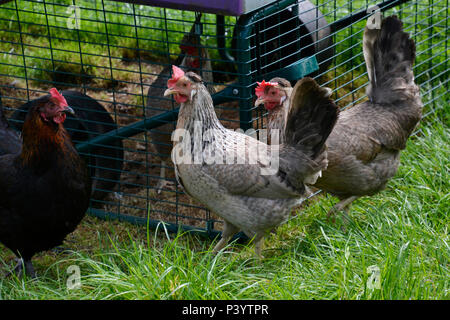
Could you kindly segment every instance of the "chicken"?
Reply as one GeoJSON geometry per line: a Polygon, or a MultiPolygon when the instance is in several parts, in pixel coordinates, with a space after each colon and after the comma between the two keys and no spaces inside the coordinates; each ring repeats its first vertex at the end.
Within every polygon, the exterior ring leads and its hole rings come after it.
{"type": "MultiPolygon", "coordinates": [[[[73,232],[84,216],[89,204],[89,197],[91,193],[91,181],[85,164],[76,151],[63,125],[66,118],[66,113],[74,113],[60,93],[54,88],[50,90],[51,97],[41,101],[30,109],[23,127],[22,135],[23,143],[15,148],[20,151],[0,156],[0,242],[14,252],[19,258],[19,262],[13,271],[21,275],[25,271],[29,275],[35,278],[35,272],[31,260],[36,253],[50,249],[60,244],[68,234],[73,232]]],[[[9,130],[2,114],[0,128],[9,130]]]]}
{"type": "MultiPolygon", "coordinates": [[[[328,167],[317,182],[315,186],[338,197],[340,201],[329,212],[329,216],[343,210],[346,223],[348,220],[347,213],[352,202],[360,197],[374,194],[384,189],[387,183],[396,173],[400,160],[400,151],[405,149],[407,140],[421,119],[422,104],[418,87],[414,82],[414,77],[412,67],[415,56],[415,43],[402,29],[402,22],[395,16],[385,18],[382,22],[381,29],[370,29],[366,27],[363,42],[363,49],[370,83],[367,89],[369,100],[342,111],[336,126],[326,142],[328,149],[328,167]]],[[[270,127],[282,129],[281,120],[275,120],[269,116],[270,127]]],[[[275,110],[282,106],[278,106],[269,110],[269,114],[275,110]]],[[[258,103],[262,103],[263,96],[258,103]]],[[[282,117],[281,111],[278,117],[282,117]]]]}
{"type": "MultiPolygon", "coordinates": [[[[201,75],[207,83],[207,87],[211,95],[215,93],[213,85],[213,76],[210,57],[207,49],[202,47],[199,35],[195,34],[195,25],[200,22],[201,14],[199,14],[189,33],[184,36],[180,45],[181,53],[174,64],[190,71],[195,71],[201,75]]],[[[160,177],[156,187],[157,192],[160,193],[169,182],[166,178],[166,170],[172,148],[171,134],[174,129],[174,123],[168,123],[149,131],[149,135],[154,149],[161,162],[160,177]]],[[[170,77],[171,65],[167,65],[153,82],[149,88],[147,96],[147,101],[146,116],[149,118],[174,109],[172,101],[162,96],[167,82],[170,77]]]]}
{"type": "MultiPolygon", "coordinates": [[[[76,114],[69,117],[64,121],[64,126],[74,144],[89,140],[96,137],[100,134],[108,132],[117,129],[117,126],[108,112],[103,106],[94,99],[89,96],[73,90],[65,90],[60,92],[69,105],[73,108],[76,114]]],[[[120,178],[123,160],[123,145],[122,140],[116,140],[97,146],[91,149],[88,154],[81,154],[82,157],[89,166],[92,183],[91,205],[98,206],[105,204],[103,200],[115,187],[120,178]]],[[[40,102],[49,98],[48,95],[27,102],[18,108],[12,115],[10,119],[12,126],[19,131],[22,131],[22,126],[29,109],[40,102]]]]}
{"type": "Polygon", "coordinates": [[[174,145],[172,157],[178,182],[182,185],[188,195],[197,200],[224,219],[225,223],[221,239],[214,248],[214,252],[221,250],[232,236],[241,230],[248,236],[254,239],[256,256],[261,257],[262,243],[263,237],[274,228],[286,220],[292,208],[300,203],[307,193],[305,182],[327,166],[325,142],[337,119],[338,109],[329,96],[329,91],[318,86],[313,79],[306,78],[297,83],[293,90],[292,100],[285,131],[286,143],[269,151],[268,145],[242,133],[224,128],[216,116],[211,96],[202,82],[201,77],[192,72],[185,72],[173,65],[173,76],[168,82],[168,88],[163,95],[174,95],[175,101],[181,104],[177,124],[177,128],[173,135],[174,145]]]}

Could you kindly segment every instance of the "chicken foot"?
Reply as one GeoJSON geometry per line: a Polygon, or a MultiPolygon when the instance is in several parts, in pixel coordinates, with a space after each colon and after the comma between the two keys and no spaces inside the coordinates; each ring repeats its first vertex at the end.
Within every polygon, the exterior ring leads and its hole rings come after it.
{"type": "Polygon", "coordinates": [[[216,254],[227,245],[228,241],[234,236],[232,235],[236,234],[239,230],[240,229],[225,220],[224,227],[224,229],[222,233],[221,239],[219,241],[213,249],[212,253],[216,254]]]}
{"type": "Polygon", "coordinates": [[[20,278],[22,278],[24,269],[27,275],[32,278],[36,278],[36,273],[34,269],[34,267],[31,261],[32,260],[24,260],[20,258],[19,259],[15,259],[17,260],[17,264],[13,270],[5,274],[5,278],[9,277],[15,274],[20,278]]]}

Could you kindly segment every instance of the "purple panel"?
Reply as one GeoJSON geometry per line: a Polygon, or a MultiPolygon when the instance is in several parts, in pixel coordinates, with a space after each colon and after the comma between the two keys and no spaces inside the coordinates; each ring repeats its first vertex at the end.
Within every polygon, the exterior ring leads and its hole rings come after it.
{"type": "Polygon", "coordinates": [[[114,0],[117,1],[154,6],[176,9],[182,10],[195,11],[225,15],[239,16],[245,13],[243,4],[246,0],[128,0],[114,0]]]}

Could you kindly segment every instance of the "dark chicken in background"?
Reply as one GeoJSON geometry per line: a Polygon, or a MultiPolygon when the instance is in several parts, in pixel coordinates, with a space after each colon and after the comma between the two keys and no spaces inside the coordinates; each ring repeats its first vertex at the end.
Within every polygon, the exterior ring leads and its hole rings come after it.
{"type": "MultiPolygon", "coordinates": [[[[329,215],[344,209],[344,216],[348,221],[347,212],[351,203],[360,197],[374,194],[384,189],[388,181],[396,174],[400,161],[400,151],[405,149],[407,140],[421,119],[422,102],[419,93],[419,87],[414,83],[413,66],[415,55],[415,43],[402,28],[402,22],[395,16],[384,18],[380,29],[365,29],[363,41],[363,51],[370,83],[366,90],[369,100],[342,111],[335,127],[327,140],[329,165],[318,180],[315,186],[336,196],[341,200],[330,210],[329,215]]],[[[280,104],[269,110],[269,127],[283,128],[285,123],[274,116],[274,110],[286,108],[280,104]]],[[[271,101],[271,96],[266,95],[258,100],[271,101]]],[[[281,92],[274,95],[283,95],[287,92],[281,92]]],[[[283,112],[278,112],[279,117],[283,117],[283,112]]]]}
{"type": "MultiPolygon", "coordinates": [[[[6,142],[2,140],[0,155],[0,242],[16,254],[19,261],[14,271],[20,275],[25,271],[29,275],[35,278],[35,272],[31,260],[36,253],[50,249],[61,244],[67,235],[74,231],[84,216],[89,205],[91,190],[91,181],[85,164],[75,149],[69,136],[63,124],[66,119],[66,113],[73,113],[73,109],[69,107],[65,99],[53,87],[46,99],[41,99],[30,108],[23,126],[21,142],[17,135],[10,142],[9,149],[16,152],[10,153],[2,147],[6,142]]],[[[2,136],[15,135],[9,127],[3,114],[3,108],[0,107],[0,129],[2,136]]]]}
{"type": "Polygon", "coordinates": [[[315,182],[320,171],[326,169],[327,161],[325,142],[336,121],[339,110],[330,98],[330,91],[321,87],[311,78],[305,78],[298,82],[294,88],[285,132],[286,143],[280,146],[279,153],[272,153],[266,144],[240,132],[226,129],[217,118],[211,96],[199,76],[192,72],[185,73],[174,65],[173,76],[168,82],[164,95],[174,95],[174,99],[181,104],[177,125],[177,132],[186,134],[178,137],[174,136],[174,151],[172,155],[177,179],[188,195],[196,199],[225,220],[224,229],[221,239],[214,248],[214,252],[221,250],[232,236],[241,230],[249,237],[254,239],[256,255],[260,257],[264,236],[287,219],[293,207],[301,203],[308,193],[306,184],[315,182]],[[204,136],[200,141],[191,140],[197,136],[204,136]]]}
{"type": "MultiPolygon", "coordinates": [[[[68,117],[64,123],[64,126],[74,144],[89,140],[96,137],[101,134],[117,129],[117,126],[108,112],[102,105],[92,98],[79,92],[71,90],[65,90],[60,92],[67,102],[74,110],[75,114],[68,117]]],[[[110,192],[114,190],[117,182],[120,178],[123,161],[123,145],[122,140],[118,139],[101,145],[97,145],[90,150],[87,154],[81,154],[81,156],[89,167],[90,173],[92,180],[92,200],[91,205],[95,207],[104,204],[103,200],[110,192]]],[[[15,111],[9,120],[12,128],[13,127],[20,131],[22,130],[22,125],[29,109],[45,100],[50,96],[44,96],[28,102],[24,104],[15,111]]]]}
{"type": "MultiPolygon", "coordinates": [[[[189,33],[184,36],[180,45],[181,53],[173,64],[182,68],[188,71],[194,71],[202,76],[211,95],[215,93],[213,85],[213,75],[209,53],[207,49],[202,46],[200,37],[195,31],[196,24],[200,23],[201,15],[199,13],[189,33]]],[[[160,177],[156,187],[158,193],[160,193],[169,181],[166,178],[166,171],[167,167],[170,163],[170,156],[172,148],[171,134],[175,128],[175,123],[171,122],[153,129],[148,132],[151,139],[151,143],[161,163],[160,177]]],[[[146,117],[150,118],[174,109],[177,107],[171,100],[163,96],[167,82],[171,76],[171,70],[172,66],[169,64],[164,68],[148,89],[147,100],[146,117]]]]}
{"type": "Polygon", "coordinates": [[[20,152],[22,143],[18,133],[13,129],[12,129],[7,121],[5,116],[3,112],[3,107],[2,102],[0,96],[0,156],[7,154],[14,154],[20,152]]]}

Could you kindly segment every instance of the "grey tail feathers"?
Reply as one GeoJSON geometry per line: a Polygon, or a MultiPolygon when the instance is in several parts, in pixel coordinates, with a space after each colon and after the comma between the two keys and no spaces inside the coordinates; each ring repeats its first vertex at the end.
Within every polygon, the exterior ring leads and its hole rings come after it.
{"type": "Polygon", "coordinates": [[[393,103],[399,100],[404,100],[412,98],[418,93],[418,88],[414,82],[414,77],[412,68],[415,58],[415,54],[416,50],[414,41],[410,39],[409,34],[403,31],[403,23],[395,16],[391,16],[386,18],[382,21],[380,29],[370,29],[366,26],[363,39],[363,51],[370,83],[366,92],[372,102],[377,103],[393,103]]]}
{"type": "Polygon", "coordinates": [[[293,89],[290,100],[290,109],[288,113],[285,131],[285,135],[286,139],[285,143],[303,151],[313,159],[325,150],[325,143],[337,120],[339,112],[339,109],[331,98],[331,89],[319,86],[312,78],[307,77],[298,81],[293,89]]]}

